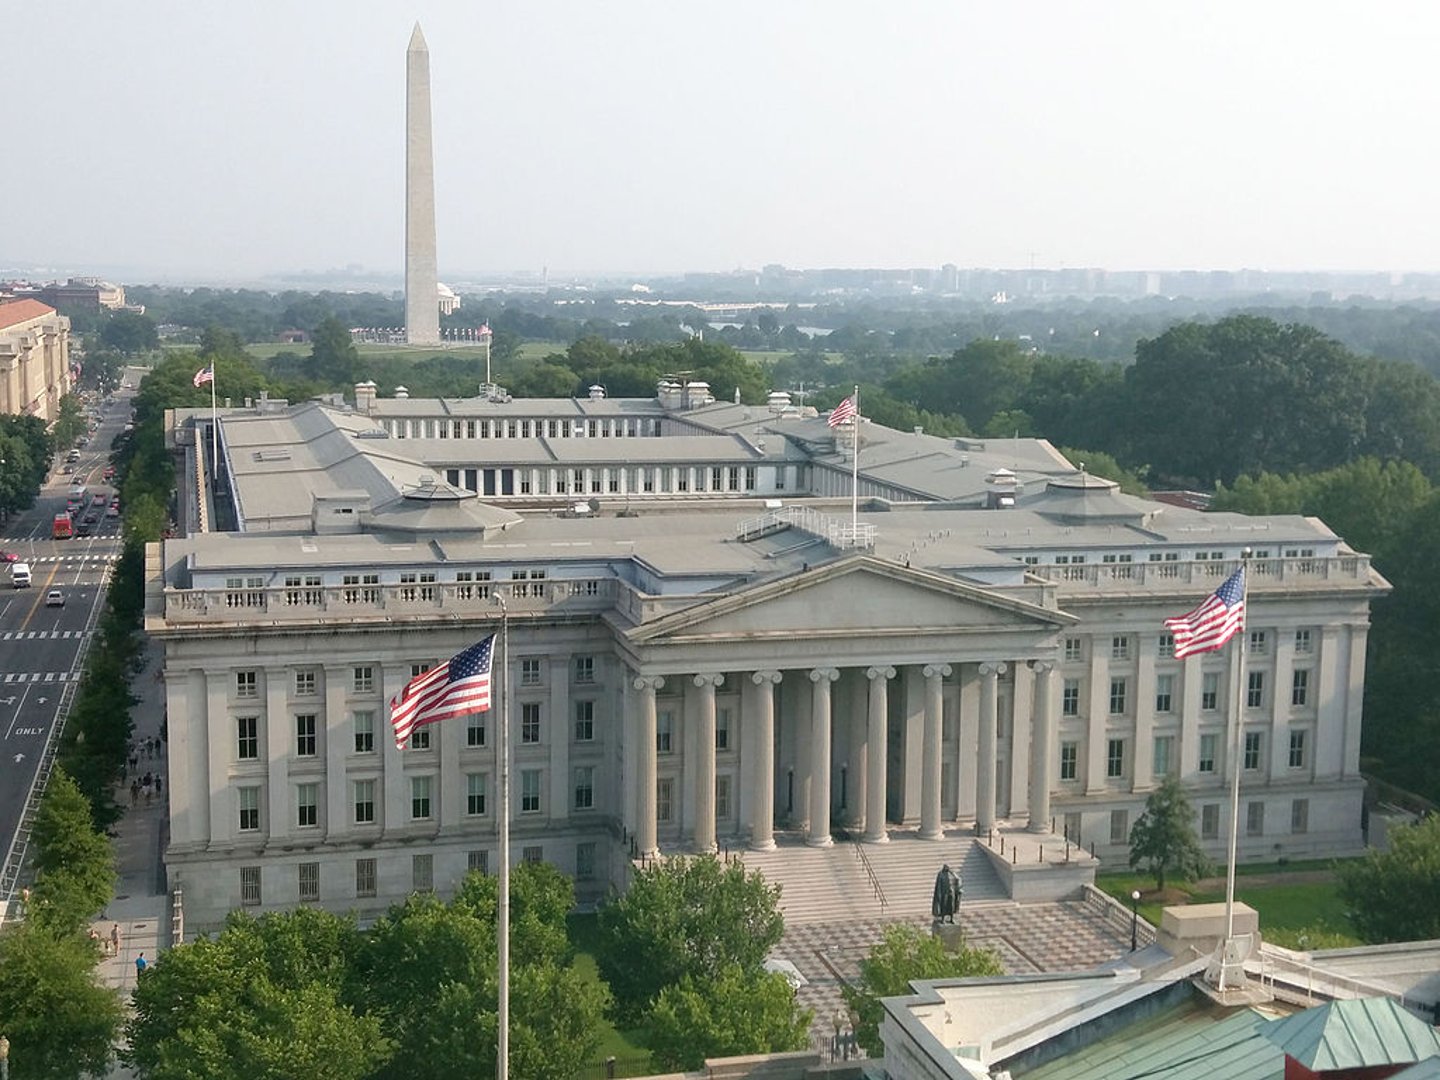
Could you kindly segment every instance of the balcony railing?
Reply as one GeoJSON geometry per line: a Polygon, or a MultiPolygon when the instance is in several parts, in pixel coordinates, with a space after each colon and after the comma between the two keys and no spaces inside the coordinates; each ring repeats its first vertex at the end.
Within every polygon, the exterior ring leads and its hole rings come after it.
{"type": "Polygon", "coordinates": [[[856,549],[871,550],[875,546],[876,527],[870,523],[849,521],[824,514],[809,507],[790,505],[741,522],[737,527],[736,536],[742,542],[749,542],[785,528],[793,528],[822,539],[838,550],[856,549]]]}
{"type": "MultiPolygon", "coordinates": [[[[1034,575],[1066,587],[1176,589],[1212,590],[1241,565],[1239,560],[1110,563],[1089,563],[1078,565],[1030,565],[1026,569],[1034,575]]],[[[1333,582],[1366,582],[1370,574],[1369,557],[1361,555],[1288,557],[1249,560],[1249,587],[1262,589],[1269,585],[1303,586],[1333,582]]]]}

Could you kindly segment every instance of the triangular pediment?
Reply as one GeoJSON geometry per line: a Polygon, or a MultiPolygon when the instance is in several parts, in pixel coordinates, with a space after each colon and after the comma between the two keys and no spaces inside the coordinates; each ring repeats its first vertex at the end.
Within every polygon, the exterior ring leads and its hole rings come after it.
{"type": "Polygon", "coordinates": [[[1051,630],[1075,622],[1070,615],[947,577],[861,555],[716,598],[635,628],[628,635],[636,644],[708,638],[756,637],[781,639],[802,635],[809,638],[897,632],[1051,630]]]}

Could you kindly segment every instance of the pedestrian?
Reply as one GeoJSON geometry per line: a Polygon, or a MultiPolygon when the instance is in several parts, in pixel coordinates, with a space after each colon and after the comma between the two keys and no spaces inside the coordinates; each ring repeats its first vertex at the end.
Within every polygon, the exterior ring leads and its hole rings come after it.
{"type": "Polygon", "coordinates": [[[88,938],[93,946],[100,947],[100,936],[97,930],[92,926],[88,932],[88,938]]]}
{"type": "Polygon", "coordinates": [[[147,969],[148,965],[143,950],[136,956],[135,964],[137,977],[147,969]]]}
{"type": "Polygon", "coordinates": [[[157,774],[155,778],[155,792],[158,797],[160,795],[162,787],[162,780],[161,776],[157,774]]]}
{"type": "Polygon", "coordinates": [[[132,752],[129,757],[128,762],[129,770],[132,774],[136,771],[138,764],[138,753],[132,752]]]}
{"type": "Polygon", "coordinates": [[[148,792],[152,785],[153,781],[153,773],[147,772],[141,780],[142,787],[148,792]]]}
{"type": "Polygon", "coordinates": [[[138,801],[140,786],[138,780],[132,780],[130,787],[130,803],[133,808],[138,801]]]}
{"type": "Polygon", "coordinates": [[[111,948],[111,954],[118,957],[120,945],[120,929],[117,922],[113,924],[110,936],[111,948]]]}

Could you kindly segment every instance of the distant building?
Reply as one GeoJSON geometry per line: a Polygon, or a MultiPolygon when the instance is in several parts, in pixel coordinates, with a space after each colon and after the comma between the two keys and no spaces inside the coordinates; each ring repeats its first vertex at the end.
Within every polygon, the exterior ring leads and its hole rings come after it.
{"type": "Polygon", "coordinates": [[[119,310],[127,308],[124,287],[90,277],[68,279],[64,284],[54,283],[43,286],[39,291],[38,299],[62,312],[109,310],[119,310]]]}
{"type": "Polygon", "coordinates": [[[0,303],[0,415],[38,415],[48,424],[57,418],[59,399],[71,389],[71,371],[69,357],[69,319],[57,313],[54,308],[34,299],[20,299],[0,303]]]}
{"type": "Polygon", "coordinates": [[[462,302],[453,290],[443,283],[437,283],[437,290],[440,316],[449,316],[460,308],[462,302]]]}

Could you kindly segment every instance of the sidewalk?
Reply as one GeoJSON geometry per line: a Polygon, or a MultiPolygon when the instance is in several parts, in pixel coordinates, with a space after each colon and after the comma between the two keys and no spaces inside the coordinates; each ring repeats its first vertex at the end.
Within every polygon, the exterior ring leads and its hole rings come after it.
{"type": "Polygon", "coordinates": [[[132,691],[139,700],[131,712],[134,724],[132,743],[138,758],[116,797],[123,807],[130,803],[130,782],[148,773],[163,780],[163,790],[160,796],[141,794],[113,830],[118,876],[115,900],[92,926],[108,946],[114,926],[119,926],[119,955],[106,955],[96,970],[102,982],[127,994],[134,988],[136,976],[135,960],[142,951],[150,963],[172,943],[169,906],[163,863],[164,845],[167,839],[169,782],[165,742],[153,757],[146,756],[146,740],[161,737],[164,706],[162,687],[157,678],[162,655],[160,649],[148,641],[143,654],[145,665],[132,681],[132,691]]]}

